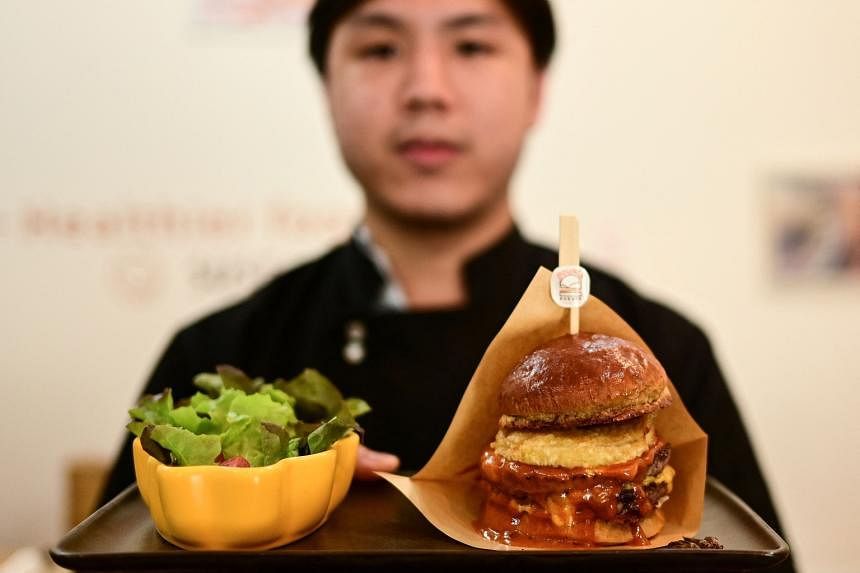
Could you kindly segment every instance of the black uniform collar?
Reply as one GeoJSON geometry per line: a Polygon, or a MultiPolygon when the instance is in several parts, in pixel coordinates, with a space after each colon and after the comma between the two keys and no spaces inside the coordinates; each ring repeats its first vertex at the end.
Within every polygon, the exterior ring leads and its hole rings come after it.
{"type": "MultiPolygon", "coordinates": [[[[512,225],[510,231],[493,244],[467,261],[463,270],[469,299],[466,307],[480,306],[511,300],[512,295],[516,301],[522,292],[523,279],[527,282],[537,269],[530,269],[526,263],[528,252],[528,244],[521,235],[516,225],[512,225]]],[[[346,265],[350,287],[345,293],[347,305],[354,311],[380,311],[379,303],[382,291],[389,279],[385,270],[375,263],[368,254],[367,247],[354,235],[346,247],[347,258],[346,265]]]]}
{"type": "Polygon", "coordinates": [[[530,255],[531,246],[521,235],[515,224],[508,233],[492,246],[475,256],[466,263],[464,272],[469,298],[469,306],[481,308],[486,308],[489,312],[502,313],[505,318],[512,308],[511,304],[518,301],[537,269],[534,259],[530,255]]]}

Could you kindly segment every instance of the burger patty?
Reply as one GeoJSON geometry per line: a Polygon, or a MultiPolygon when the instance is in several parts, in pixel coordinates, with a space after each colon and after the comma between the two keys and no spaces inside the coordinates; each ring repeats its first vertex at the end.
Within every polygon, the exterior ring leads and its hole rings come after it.
{"type": "MultiPolygon", "coordinates": [[[[671,468],[662,476],[671,455],[671,445],[661,443],[640,460],[639,470],[625,478],[598,476],[588,477],[571,473],[563,468],[542,468],[494,458],[492,454],[485,454],[482,470],[483,477],[490,491],[494,491],[497,500],[504,500],[513,513],[557,513],[559,505],[571,504],[571,511],[575,507],[587,508],[603,519],[634,523],[658,507],[671,490],[671,480],[674,473],[671,468]]],[[[591,471],[600,472],[600,467],[591,471]]]]}
{"type": "Polygon", "coordinates": [[[661,473],[667,464],[671,454],[671,445],[666,444],[657,451],[651,464],[646,471],[646,476],[653,477],[661,473]]]}
{"type": "Polygon", "coordinates": [[[669,484],[665,482],[654,482],[644,486],[644,490],[648,499],[655,507],[659,507],[661,504],[661,500],[667,496],[669,492],[669,484]]]}
{"type": "MultiPolygon", "coordinates": [[[[642,493],[650,506],[646,510],[646,512],[661,505],[661,499],[668,495],[671,486],[668,482],[654,480],[639,486],[632,482],[628,482],[623,485],[618,495],[618,515],[640,518],[643,514],[641,500],[636,489],[641,488],[642,493]]],[[[645,473],[646,480],[660,475],[666,467],[671,453],[671,448],[667,443],[655,453],[653,461],[648,467],[645,473]]]]}

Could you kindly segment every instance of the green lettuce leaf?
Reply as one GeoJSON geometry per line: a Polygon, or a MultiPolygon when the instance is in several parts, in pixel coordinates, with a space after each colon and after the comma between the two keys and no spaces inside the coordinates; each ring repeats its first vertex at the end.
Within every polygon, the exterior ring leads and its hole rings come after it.
{"type": "Polygon", "coordinates": [[[231,401],[227,421],[238,416],[245,416],[256,419],[262,422],[268,422],[282,426],[294,424],[298,421],[292,408],[289,404],[276,402],[269,395],[257,394],[242,394],[237,396],[231,401]]]}
{"type": "Polygon", "coordinates": [[[200,373],[195,376],[193,380],[194,385],[210,397],[214,398],[219,396],[224,387],[221,377],[216,373],[200,373]]]}
{"type": "Polygon", "coordinates": [[[200,392],[196,392],[189,400],[189,404],[195,411],[199,415],[207,417],[211,417],[211,412],[215,407],[217,397],[216,399],[200,392]]]}
{"type": "Polygon", "coordinates": [[[203,420],[196,412],[192,406],[184,406],[183,407],[177,408],[169,412],[169,416],[170,422],[174,425],[188,430],[194,433],[200,433],[198,429],[203,420]]]}
{"type": "Polygon", "coordinates": [[[370,406],[363,399],[357,398],[347,398],[344,402],[351,415],[356,418],[370,412],[371,410],[370,406]]]}
{"type": "Polygon", "coordinates": [[[139,421],[132,421],[127,424],[126,428],[134,435],[138,437],[142,435],[143,431],[147,425],[145,422],[139,421]]]}
{"type": "Polygon", "coordinates": [[[324,451],[330,448],[331,445],[343,437],[355,427],[355,420],[345,404],[340,411],[334,416],[322,424],[307,436],[307,441],[310,453],[312,454],[324,451]]]}
{"type": "Polygon", "coordinates": [[[155,426],[151,425],[146,425],[143,429],[140,436],[140,441],[143,449],[153,457],[165,465],[174,465],[174,460],[170,450],[162,446],[150,437],[155,426]]]}
{"type": "Polygon", "coordinates": [[[170,412],[173,408],[173,402],[171,389],[167,388],[160,394],[143,396],[136,407],[129,410],[129,415],[134,419],[153,425],[170,423],[170,412]]]}
{"type": "Polygon", "coordinates": [[[220,365],[215,368],[223,383],[224,388],[229,389],[235,389],[240,390],[248,394],[252,394],[258,391],[263,384],[262,378],[258,378],[252,379],[245,374],[242,370],[229,365],[220,365]]]}
{"type": "Polygon", "coordinates": [[[221,440],[218,436],[210,435],[197,435],[185,429],[167,425],[155,425],[150,434],[151,439],[171,452],[178,464],[184,466],[213,464],[216,457],[222,452],[221,440]]]}
{"type": "Polygon", "coordinates": [[[285,450],[283,458],[294,457],[302,455],[302,447],[307,447],[307,439],[303,437],[296,437],[289,440],[286,451],[285,450]]]}
{"type": "Polygon", "coordinates": [[[225,389],[218,398],[212,401],[210,410],[208,413],[209,417],[212,421],[221,431],[225,430],[230,422],[229,418],[231,410],[232,402],[237,398],[245,395],[241,390],[225,389]]]}
{"type": "Polygon", "coordinates": [[[295,410],[298,417],[305,421],[311,422],[325,420],[335,416],[341,408],[343,401],[343,397],[339,390],[324,376],[314,369],[307,369],[290,381],[277,380],[274,384],[275,388],[283,391],[295,399],[295,410]]]}
{"type": "Polygon", "coordinates": [[[285,458],[294,457],[300,455],[300,448],[302,443],[306,443],[306,437],[293,436],[295,434],[285,427],[275,424],[263,421],[262,426],[264,430],[269,432],[278,437],[280,444],[278,456],[278,461],[285,458]]]}
{"type": "Polygon", "coordinates": [[[244,416],[235,420],[221,436],[221,441],[224,457],[228,459],[235,456],[242,456],[254,467],[269,465],[281,459],[280,455],[282,448],[279,436],[265,429],[259,420],[244,416]]]}
{"type": "Polygon", "coordinates": [[[279,403],[288,404],[291,406],[295,405],[296,400],[285,392],[276,388],[271,384],[263,384],[258,391],[259,394],[269,395],[273,400],[279,403]]]}

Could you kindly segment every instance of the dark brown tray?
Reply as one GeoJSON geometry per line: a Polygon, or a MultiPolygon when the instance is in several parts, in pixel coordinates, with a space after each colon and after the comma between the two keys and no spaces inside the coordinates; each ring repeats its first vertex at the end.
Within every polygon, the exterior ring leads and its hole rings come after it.
{"type": "Polygon", "coordinates": [[[576,550],[565,552],[499,552],[474,549],[452,540],[438,531],[397,491],[386,483],[354,483],[348,497],[322,528],[306,538],[281,548],[260,552],[185,551],[168,544],[157,533],[135,486],[130,487],[67,534],[49,553],[57,564],[73,570],[248,571],[275,570],[295,572],[385,570],[450,570],[529,571],[602,571],[665,571],[673,567],[680,571],[735,571],[767,568],[784,560],[789,552],[787,544],[740,500],[715,480],[708,480],[700,536],[715,535],[726,546],[723,550],[677,549],[664,548],[638,551],[576,550]]]}

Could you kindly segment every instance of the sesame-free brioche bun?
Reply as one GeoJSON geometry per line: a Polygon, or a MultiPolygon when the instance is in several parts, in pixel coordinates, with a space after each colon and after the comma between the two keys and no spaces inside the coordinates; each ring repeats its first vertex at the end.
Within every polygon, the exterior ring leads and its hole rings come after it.
{"type": "Polygon", "coordinates": [[[500,423],[501,427],[525,429],[569,428],[623,421],[663,408],[671,402],[666,373],[658,361],[648,352],[632,342],[605,334],[582,333],[556,338],[536,348],[522,358],[501,384],[499,400],[502,416],[500,423]]]}
{"type": "MultiPolygon", "coordinates": [[[[617,521],[609,521],[596,518],[593,522],[593,530],[556,526],[559,528],[543,538],[549,542],[567,542],[577,544],[607,546],[627,544],[634,541],[635,528],[631,527],[629,523],[617,521]]],[[[660,533],[665,524],[665,517],[660,509],[639,520],[638,525],[640,534],[649,539],[660,533]]],[[[546,532],[547,528],[542,519],[533,517],[527,513],[519,516],[521,529],[528,531],[534,530],[546,532]]]]}

